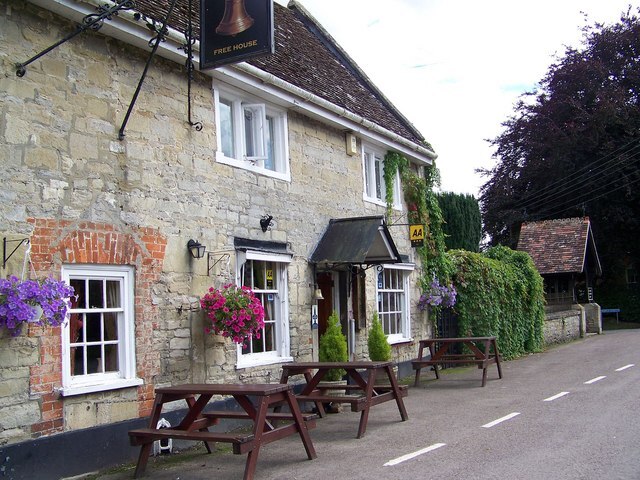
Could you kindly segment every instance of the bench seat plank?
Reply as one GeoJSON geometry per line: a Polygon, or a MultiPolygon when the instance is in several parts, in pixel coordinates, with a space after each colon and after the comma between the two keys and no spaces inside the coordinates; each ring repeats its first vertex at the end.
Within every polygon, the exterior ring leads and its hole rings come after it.
{"type": "Polygon", "coordinates": [[[233,454],[243,454],[253,449],[253,442],[254,438],[253,434],[216,432],[193,430],[163,429],[141,428],[129,431],[131,445],[135,446],[150,443],[163,438],[169,438],[181,440],[188,440],[208,442],[221,442],[233,444],[233,454]]]}

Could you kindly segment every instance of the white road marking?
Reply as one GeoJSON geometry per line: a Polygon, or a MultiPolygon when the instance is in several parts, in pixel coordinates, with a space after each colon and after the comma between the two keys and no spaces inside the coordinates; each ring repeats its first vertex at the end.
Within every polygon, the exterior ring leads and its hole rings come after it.
{"type": "Polygon", "coordinates": [[[445,443],[437,443],[430,446],[412,453],[407,454],[392,460],[391,460],[384,464],[384,466],[393,466],[416,457],[423,454],[437,449],[446,445],[445,443]]]}
{"type": "Polygon", "coordinates": [[[599,376],[583,383],[586,384],[592,384],[605,378],[607,377],[605,376],[599,376]]]}
{"type": "Polygon", "coordinates": [[[557,394],[547,398],[542,401],[549,402],[555,400],[566,395],[570,393],[571,392],[569,392],[564,391],[557,394]]]}
{"type": "Polygon", "coordinates": [[[491,422],[481,426],[484,428],[490,428],[500,423],[510,419],[518,415],[520,415],[520,412],[514,412],[512,413],[507,415],[491,422]]]}
{"type": "Polygon", "coordinates": [[[636,366],[633,364],[629,364],[614,370],[617,372],[625,370],[634,366],[636,366]]]}

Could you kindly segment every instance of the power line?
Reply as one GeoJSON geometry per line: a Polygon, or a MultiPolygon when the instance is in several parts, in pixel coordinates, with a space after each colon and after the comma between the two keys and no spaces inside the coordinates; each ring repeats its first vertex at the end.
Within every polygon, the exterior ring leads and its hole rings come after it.
{"type": "MultiPolygon", "coordinates": [[[[592,202],[601,198],[609,195],[621,189],[629,187],[635,184],[640,182],[640,177],[636,179],[628,182],[613,189],[607,191],[603,193],[592,198],[584,198],[578,201],[570,206],[556,210],[548,211],[547,210],[548,214],[543,215],[544,210],[538,214],[533,216],[537,218],[548,217],[553,218],[557,215],[561,213],[578,207],[586,202],[592,202]]],[[[601,190],[600,186],[599,188],[595,190],[601,190]]]]}
{"type": "MultiPolygon", "coordinates": [[[[546,196],[538,198],[528,203],[518,205],[518,207],[523,208],[531,207],[536,208],[548,202],[553,201],[566,197],[582,190],[585,183],[595,177],[604,178],[604,174],[614,168],[629,165],[635,163],[638,159],[640,155],[640,151],[623,159],[600,170],[591,171],[589,175],[573,182],[571,186],[564,189],[558,188],[553,192],[546,196]]],[[[606,185],[611,185],[617,182],[619,178],[615,178],[606,185]]]]}
{"type": "Polygon", "coordinates": [[[556,196],[565,191],[567,194],[580,188],[579,185],[587,179],[592,178],[594,174],[601,174],[636,157],[638,153],[633,151],[640,148],[640,143],[632,147],[627,149],[633,142],[639,142],[639,139],[634,139],[598,160],[575,171],[569,175],[549,184],[526,197],[520,202],[516,204],[515,208],[525,208],[549,199],[549,195],[556,196]],[[568,190],[563,190],[562,188],[566,182],[575,180],[573,187],[568,190]],[[594,164],[614,155],[616,156],[596,166],[597,170],[594,173],[594,164]],[[632,156],[626,157],[622,156],[629,153],[634,152],[632,156]]]}

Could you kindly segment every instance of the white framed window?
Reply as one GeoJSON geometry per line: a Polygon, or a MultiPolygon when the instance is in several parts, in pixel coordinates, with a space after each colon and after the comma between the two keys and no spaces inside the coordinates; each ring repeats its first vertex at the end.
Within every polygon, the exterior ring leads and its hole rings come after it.
{"type": "Polygon", "coordinates": [[[411,336],[410,319],[410,313],[409,276],[414,268],[413,264],[391,264],[377,267],[377,310],[384,331],[390,344],[409,340],[411,336]]]}
{"type": "Polygon", "coordinates": [[[262,303],[265,313],[265,326],[262,331],[260,338],[253,338],[247,345],[238,345],[238,356],[237,367],[239,368],[283,362],[293,360],[290,354],[288,291],[288,280],[287,267],[291,260],[291,256],[282,254],[276,254],[254,251],[239,252],[237,256],[238,260],[237,274],[240,285],[250,287],[262,303]]]}
{"type": "MultiPolygon", "coordinates": [[[[363,198],[367,201],[369,201],[386,207],[386,187],[384,179],[384,152],[363,143],[362,153],[364,182],[364,193],[363,198]]],[[[401,209],[401,187],[399,175],[396,173],[393,183],[393,207],[397,209],[401,209]]]]}
{"type": "Polygon", "coordinates": [[[75,289],[75,295],[71,300],[69,319],[62,327],[63,369],[63,395],[67,396],[134,386],[142,384],[142,379],[136,378],[134,328],[134,269],[128,266],[75,265],[62,267],[62,278],[75,289]]]}
{"type": "Polygon", "coordinates": [[[227,87],[214,89],[214,98],[215,102],[217,139],[216,161],[270,176],[290,181],[290,172],[288,158],[287,127],[287,116],[285,111],[258,98],[227,87]]]}

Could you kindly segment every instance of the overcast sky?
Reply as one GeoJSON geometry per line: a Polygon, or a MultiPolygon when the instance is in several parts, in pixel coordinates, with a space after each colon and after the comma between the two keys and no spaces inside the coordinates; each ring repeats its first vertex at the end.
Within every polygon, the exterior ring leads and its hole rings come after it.
{"type": "MultiPolygon", "coordinates": [[[[418,129],[438,154],[437,164],[442,175],[442,190],[477,195],[479,186],[486,181],[473,171],[477,168],[488,168],[493,165],[492,150],[485,139],[494,138],[501,132],[501,125],[513,112],[513,106],[520,94],[533,89],[554,61],[554,54],[563,55],[565,45],[578,47],[582,38],[581,27],[596,22],[615,23],[631,3],[636,10],[640,0],[539,0],[535,2],[519,0],[392,0],[298,0],[323,26],[379,88],[418,129]]],[[[288,0],[275,0],[285,6],[288,0]]]]}

